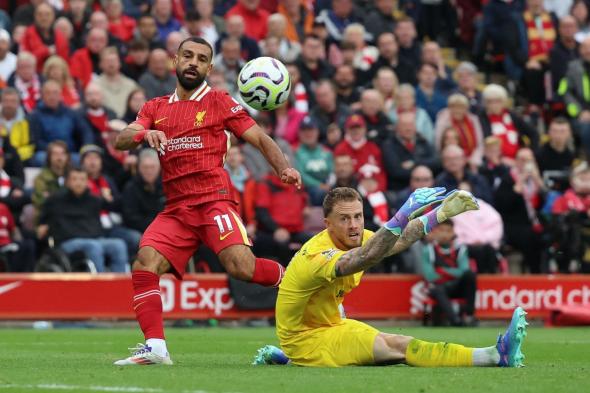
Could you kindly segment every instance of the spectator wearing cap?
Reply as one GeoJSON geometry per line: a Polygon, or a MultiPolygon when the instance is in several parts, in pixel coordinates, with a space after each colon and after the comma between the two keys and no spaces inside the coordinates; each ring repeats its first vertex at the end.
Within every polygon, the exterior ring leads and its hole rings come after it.
{"type": "Polygon", "coordinates": [[[286,37],[293,42],[301,42],[306,35],[311,33],[313,28],[314,16],[313,12],[300,0],[284,0],[279,2],[277,9],[277,12],[283,14],[285,17],[287,22],[286,33],[286,37]]]}
{"type": "Polygon", "coordinates": [[[123,13],[123,5],[121,0],[108,0],[103,3],[105,12],[109,20],[109,32],[114,36],[124,42],[128,42],[132,39],[136,25],[136,21],[132,17],[128,16],[123,13]]]}
{"type": "MultiPolygon", "coordinates": [[[[154,97],[158,97],[169,94],[176,88],[176,76],[172,74],[168,68],[168,55],[164,49],[154,49],[150,54],[148,62],[148,69],[139,79],[139,83],[145,91],[145,95],[149,101],[154,97]]],[[[125,96],[126,99],[133,88],[125,96]]],[[[133,86],[137,89],[137,84],[133,86]]]]}
{"type": "Polygon", "coordinates": [[[8,141],[11,146],[15,148],[21,161],[26,161],[30,159],[34,152],[35,148],[29,126],[29,122],[21,105],[21,101],[17,90],[8,86],[0,92],[0,136],[8,141]]]}
{"type": "Polygon", "coordinates": [[[55,10],[47,3],[41,3],[35,7],[34,19],[34,23],[27,28],[20,42],[20,50],[31,52],[36,57],[37,63],[37,72],[41,72],[45,60],[52,55],[57,55],[66,60],[69,58],[69,45],[67,40],[61,31],[53,28],[55,17],[55,10]]]}
{"type": "Polygon", "coordinates": [[[319,130],[313,119],[307,115],[300,124],[299,139],[300,144],[295,152],[295,166],[300,171],[303,183],[310,199],[310,203],[314,206],[321,206],[324,198],[327,192],[330,188],[328,182],[329,177],[333,169],[333,160],[332,153],[319,143],[319,130]]]}
{"type": "Polygon", "coordinates": [[[344,127],[345,133],[344,140],[337,145],[334,151],[334,155],[348,155],[352,157],[355,166],[355,170],[358,175],[374,176],[378,183],[378,189],[382,191],[387,190],[387,180],[383,162],[382,153],[378,146],[374,143],[367,140],[367,126],[365,121],[361,115],[353,114],[347,118],[344,127]]]}
{"type": "Polygon", "coordinates": [[[15,71],[17,62],[17,57],[14,53],[10,52],[11,39],[10,34],[5,29],[0,29],[0,88],[6,85],[11,74],[15,71]]]}
{"type": "Polygon", "coordinates": [[[469,112],[469,102],[466,96],[459,94],[453,94],[448,99],[447,108],[440,111],[437,117],[435,128],[435,138],[436,150],[440,152],[444,148],[443,144],[444,134],[451,127],[456,134],[456,142],[464,151],[466,157],[471,168],[476,168],[481,165],[483,154],[483,134],[479,120],[477,116],[469,112]]]}
{"type": "Polygon", "coordinates": [[[320,142],[325,143],[327,136],[327,132],[328,126],[332,123],[336,123],[339,125],[343,125],[346,119],[350,114],[350,110],[346,105],[337,102],[336,92],[333,84],[328,80],[322,80],[317,83],[314,91],[315,95],[316,105],[313,106],[309,114],[315,121],[320,131],[320,142]]]}
{"type": "Polygon", "coordinates": [[[168,36],[171,32],[180,30],[181,26],[180,22],[177,20],[173,14],[173,6],[171,0],[154,0],[152,7],[152,13],[155,19],[157,28],[159,34],[159,38],[160,42],[165,42],[168,36]]]}
{"type": "Polygon", "coordinates": [[[63,187],[65,180],[64,176],[70,164],[70,154],[66,143],[62,141],[50,142],[47,147],[46,162],[40,172],[36,177],[34,181],[33,193],[31,197],[37,216],[40,212],[43,204],[47,198],[58,190],[63,187]]]}
{"type": "Polygon", "coordinates": [[[21,98],[22,105],[26,112],[29,113],[37,106],[37,103],[41,96],[41,86],[42,80],[40,76],[36,71],[36,58],[29,52],[21,51],[17,56],[17,63],[15,72],[8,78],[8,86],[13,87],[18,91],[21,98]]]}
{"type": "Polygon", "coordinates": [[[422,136],[417,133],[416,126],[415,114],[411,112],[405,112],[400,114],[396,126],[394,135],[384,142],[381,148],[383,153],[384,161],[384,165],[387,173],[390,189],[395,191],[403,189],[409,185],[410,175],[413,168],[418,165],[424,165],[429,167],[432,171],[436,171],[439,166],[439,161],[434,149],[422,136]]]}
{"type": "MultiPolygon", "coordinates": [[[[133,80],[127,77],[121,73],[121,61],[117,49],[113,47],[107,47],[100,53],[100,66],[102,73],[96,80],[96,82],[103,92],[105,99],[105,105],[114,111],[119,119],[124,115],[126,107],[126,101],[130,93],[138,87],[137,83],[133,80]]],[[[168,59],[164,52],[164,63],[168,59]]]]}
{"type": "Polygon", "coordinates": [[[483,108],[483,101],[481,92],[477,89],[477,75],[478,71],[476,66],[472,63],[468,62],[461,62],[455,70],[454,76],[458,84],[457,88],[453,92],[453,94],[457,93],[462,94],[469,100],[469,111],[475,114],[479,113],[483,108]]]}
{"type": "Polygon", "coordinates": [[[222,33],[220,37],[215,44],[215,53],[219,53],[222,47],[222,43],[227,39],[232,37],[239,40],[240,44],[242,60],[247,61],[261,56],[260,48],[256,40],[244,34],[245,30],[244,20],[242,16],[238,15],[233,15],[226,18],[226,31],[222,33]]]}
{"type": "Polygon", "coordinates": [[[421,45],[419,40],[417,40],[417,33],[414,21],[409,16],[398,20],[395,27],[394,33],[397,38],[397,41],[399,45],[399,57],[405,60],[411,64],[413,69],[418,69],[418,67],[421,62],[421,45]]]}
{"type": "MultiPolygon", "coordinates": [[[[301,80],[308,92],[313,91],[312,87],[320,81],[324,79],[330,79],[334,73],[333,67],[323,59],[324,53],[322,42],[318,36],[312,35],[308,35],[303,39],[301,55],[297,60],[296,64],[300,71],[301,76],[301,80]]],[[[311,95],[310,100],[313,106],[315,102],[313,95],[311,95]]],[[[321,124],[319,129],[322,130],[321,124]]]]}
{"type": "Polygon", "coordinates": [[[80,151],[81,163],[82,169],[88,174],[88,187],[90,194],[103,200],[104,204],[104,208],[100,211],[100,221],[106,237],[111,238],[117,238],[125,241],[130,258],[137,252],[141,235],[138,231],[123,226],[121,212],[123,200],[116,184],[109,176],[103,173],[103,149],[96,145],[85,145],[80,151]]]}
{"type": "Polygon", "coordinates": [[[468,182],[471,187],[471,191],[475,197],[482,199],[491,204],[493,203],[493,192],[488,183],[486,178],[476,172],[471,172],[467,166],[467,161],[463,149],[457,145],[449,145],[443,149],[441,154],[443,171],[436,177],[435,182],[436,186],[444,187],[448,190],[456,189],[462,181],[468,182]]]}
{"type": "Polygon", "coordinates": [[[139,154],[137,175],[125,185],[123,192],[123,202],[122,206],[123,222],[127,227],[143,233],[159,212],[163,210],[165,200],[160,175],[160,163],[157,153],[152,149],[144,149],[139,154]]]}
{"type": "Polygon", "coordinates": [[[145,41],[149,44],[150,50],[157,48],[163,48],[164,46],[158,30],[158,26],[155,17],[151,14],[147,13],[143,14],[138,18],[136,32],[136,39],[140,39],[145,41]]]}
{"type": "Polygon", "coordinates": [[[569,63],[579,58],[579,45],[575,38],[578,28],[577,23],[574,17],[570,15],[565,15],[559,20],[558,37],[549,54],[549,68],[551,75],[553,93],[557,92],[561,80],[565,77],[569,63]]]}
{"type": "Polygon", "coordinates": [[[71,56],[70,63],[71,74],[81,85],[84,88],[94,79],[100,74],[100,53],[107,47],[108,41],[108,35],[106,31],[98,28],[91,28],[87,34],[85,47],[76,50],[71,56]]]}
{"type": "Polygon", "coordinates": [[[418,78],[418,84],[416,88],[416,105],[427,112],[432,122],[436,122],[436,117],[440,111],[446,107],[446,96],[443,91],[437,87],[437,82],[438,78],[436,66],[429,63],[424,63],[419,67],[418,78]]]}
{"type": "Polygon", "coordinates": [[[382,68],[388,68],[394,71],[400,83],[408,83],[412,85],[416,85],[416,69],[412,63],[400,55],[398,41],[395,35],[391,32],[384,32],[377,37],[376,42],[379,53],[378,57],[367,72],[362,76],[362,82],[367,82],[373,79],[376,75],[378,70],[382,68]]]}
{"type": "Polygon", "coordinates": [[[383,97],[380,92],[374,89],[367,89],[361,94],[360,105],[360,113],[363,117],[367,126],[367,138],[375,143],[380,144],[386,140],[394,131],[394,125],[384,112],[384,102],[383,97]]]}
{"type": "MultiPolygon", "coordinates": [[[[58,140],[64,141],[67,145],[69,151],[78,151],[78,146],[90,143],[93,139],[92,132],[88,126],[77,113],[63,104],[61,100],[61,86],[56,82],[51,80],[44,83],[42,91],[42,98],[40,103],[30,116],[30,127],[35,143],[36,152],[34,153],[32,164],[40,167],[46,159],[46,149],[49,143],[58,140]]],[[[73,155],[74,162],[78,162],[78,154],[73,155]]]]}
{"type": "Polygon", "coordinates": [[[242,17],[244,21],[246,35],[255,40],[259,41],[265,38],[267,34],[267,21],[269,17],[269,12],[260,7],[260,0],[238,0],[236,4],[226,13],[225,17],[228,18],[234,15],[238,15],[242,17]]]}
{"type": "Polygon", "coordinates": [[[125,56],[122,67],[122,72],[128,77],[133,80],[138,80],[147,71],[150,52],[149,46],[146,41],[139,39],[134,39],[129,43],[127,55],[125,56]]]}
{"type": "Polygon", "coordinates": [[[88,174],[79,168],[73,168],[68,171],[64,188],[48,198],[43,205],[37,230],[38,237],[42,239],[48,235],[52,237],[59,248],[69,254],[81,250],[94,264],[98,272],[106,272],[106,260],[108,257],[110,271],[122,273],[129,271],[127,249],[124,240],[106,237],[101,222],[101,212],[105,207],[104,200],[93,195],[88,188],[88,174]]]}

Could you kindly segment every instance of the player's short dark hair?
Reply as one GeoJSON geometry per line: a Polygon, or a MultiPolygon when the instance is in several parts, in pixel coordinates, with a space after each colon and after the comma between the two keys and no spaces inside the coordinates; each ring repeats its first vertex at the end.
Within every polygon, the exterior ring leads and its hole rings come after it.
{"type": "Polygon", "coordinates": [[[191,36],[183,40],[179,45],[177,52],[180,52],[181,49],[186,42],[193,42],[199,44],[205,45],[206,46],[210,49],[211,55],[211,60],[213,57],[213,52],[214,54],[213,48],[210,43],[206,40],[200,37],[195,36],[191,36]]]}
{"type": "Polygon", "coordinates": [[[362,198],[358,192],[354,189],[349,187],[338,187],[329,191],[324,199],[323,203],[323,207],[324,217],[328,217],[328,216],[332,211],[336,203],[344,201],[358,201],[362,203],[362,198]]]}

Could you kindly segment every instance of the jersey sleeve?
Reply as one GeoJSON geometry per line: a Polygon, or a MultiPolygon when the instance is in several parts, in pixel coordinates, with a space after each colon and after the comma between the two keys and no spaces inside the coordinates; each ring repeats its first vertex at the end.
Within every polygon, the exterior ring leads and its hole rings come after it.
{"type": "Polygon", "coordinates": [[[145,128],[143,129],[151,129],[154,121],[155,111],[155,101],[151,100],[145,103],[140,110],[135,121],[135,123],[139,124],[145,128]]]}
{"type": "Polygon", "coordinates": [[[341,250],[333,249],[329,249],[312,257],[312,258],[308,265],[311,278],[316,282],[330,282],[336,278],[335,271],[336,262],[347,252],[341,250]]]}
{"type": "Polygon", "coordinates": [[[220,99],[223,112],[224,122],[224,127],[238,137],[241,137],[243,133],[256,124],[255,122],[245,110],[242,105],[233,98],[226,92],[222,92],[220,95],[220,99]]]}

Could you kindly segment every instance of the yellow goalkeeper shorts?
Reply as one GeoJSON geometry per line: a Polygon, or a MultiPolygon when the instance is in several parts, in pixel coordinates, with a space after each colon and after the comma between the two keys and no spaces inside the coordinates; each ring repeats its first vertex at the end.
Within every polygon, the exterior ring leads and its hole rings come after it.
{"type": "Polygon", "coordinates": [[[349,319],[344,319],[342,324],[330,327],[324,327],[310,330],[281,341],[281,347],[294,364],[303,366],[326,367],[337,367],[355,365],[369,365],[374,364],[373,348],[375,339],[380,331],[364,323],[349,319]]]}

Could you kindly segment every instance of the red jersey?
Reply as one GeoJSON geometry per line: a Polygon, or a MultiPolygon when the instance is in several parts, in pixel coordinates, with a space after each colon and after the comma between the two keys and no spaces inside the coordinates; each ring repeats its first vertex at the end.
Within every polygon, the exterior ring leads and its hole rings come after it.
{"type": "Polygon", "coordinates": [[[146,102],[138,114],[136,122],[145,128],[163,131],[166,135],[168,141],[164,153],[159,153],[162,170],[163,189],[166,197],[167,204],[196,205],[219,200],[233,200],[231,180],[223,167],[225,156],[229,147],[230,132],[239,137],[255,123],[242,106],[224,91],[212,90],[205,81],[188,100],[179,100],[176,92],[169,96],[158,97],[146,102]]]}
{"type": "Polygon", "coordinates": [[[15,227],[15,223],[12,215],[7,205],[0,203],[0,246],[4,246],[12,242],[12,232],[15,227]]]}

